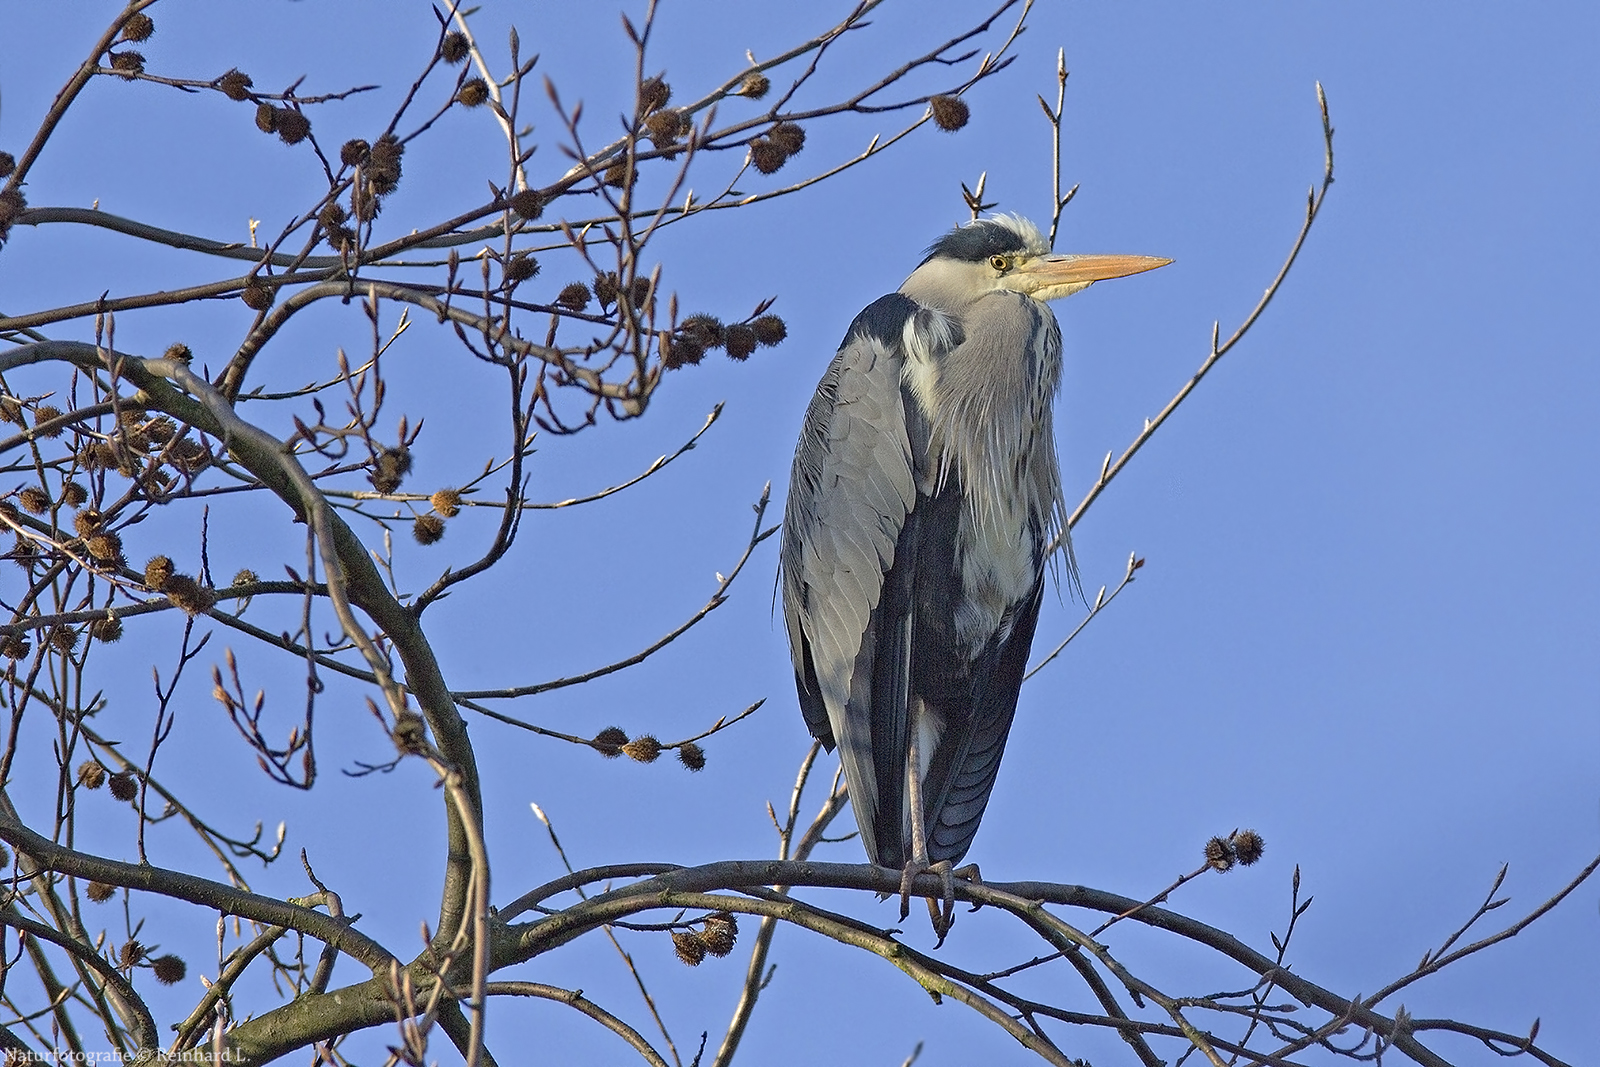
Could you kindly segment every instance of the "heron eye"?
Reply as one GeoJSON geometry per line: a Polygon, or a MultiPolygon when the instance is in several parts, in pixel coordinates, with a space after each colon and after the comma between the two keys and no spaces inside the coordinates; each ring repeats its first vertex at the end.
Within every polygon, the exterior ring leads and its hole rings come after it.
{"type": "Polygon", "coordinates": [[[991,257],[989,261],[992,268],[1002,273],[1008,270],[1010,265],[1006,257],[998,254],[991,257]]]}

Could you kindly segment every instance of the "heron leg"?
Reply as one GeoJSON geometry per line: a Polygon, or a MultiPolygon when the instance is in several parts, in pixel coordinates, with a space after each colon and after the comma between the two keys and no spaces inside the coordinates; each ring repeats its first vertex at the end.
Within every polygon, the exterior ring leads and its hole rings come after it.
{"type": "MultiPolygon", "coordinates": [[[[954,899],[951,862],[947,860],[930,864],[926,819],[927,814],[923,804],[920,741],[914,713],[910,733],[906,768],[908,805],[910,810],[911,854],[902,871],[901,888],[901,919],[908,917],[911,886],[918,873],[934,873],[940,876],[944,888],[942,904],[931,897],[926,899],[931,923],[938,940],[936,947],[943,943],[953,923],[954,899]]],[[[920,711],[920,700],[915,710],[920,711]]]]}

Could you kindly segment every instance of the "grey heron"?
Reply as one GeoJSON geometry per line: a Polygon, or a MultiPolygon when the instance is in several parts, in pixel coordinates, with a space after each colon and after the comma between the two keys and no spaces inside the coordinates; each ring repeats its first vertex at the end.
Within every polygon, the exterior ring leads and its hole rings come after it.
{"type": "Polygon", "coordinates": [[[928,903],[941,941],[950,921],[950,869],[966,855],[987,805],[1015,710],[1044,588],[1047,546],[1066,521],[1051,419],[1061,372],[1061,334],[1047,301],[1075,294],[1095,282],[1163,267],[1169,259],[1126,255],[1053,255],[1036,226],[1022,217],[1001,215],[959,226],[937,240],[897,292],[881,297],[856,316],[807,409],[793,464],[780,548],[783,601],[801,711],[812,735],[840,753],[861,838],[872,863],[901,870],[902,918],[914,875],[932,869],[947,885],[944,914],[928,903]]]}

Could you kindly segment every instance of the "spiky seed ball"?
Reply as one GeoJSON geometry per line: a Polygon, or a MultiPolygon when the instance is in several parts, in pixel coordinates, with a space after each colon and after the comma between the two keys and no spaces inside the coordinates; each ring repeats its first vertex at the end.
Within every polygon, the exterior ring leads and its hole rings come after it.
{"type": "Polygon", "coordinates": [[[704,358],[705,350],[701,345],[686,337],[678,337],[662,333],[662,362],[667,369],[674,370],[686,366],[699,364],[704,358]]]}
{"type": "Polygon", "coordinates": [[[622,752],[635,761],[648,764],[653,762],[659,757],[662,747],[657,739],[649,735],[643,735],[622,746],[622,752]]]}
{"type": "Polygon", "coordinates": [[[597,274],[592,286],[593,293],[602,308],[614,303],[619,291],[619,281],[615,272],[608,272],[603,274],[597,274]]]}
{"type": "Polygon", "coordinates": [[[78,639],[77,629],[69,625],[59,624],[50,629],[48,639],[52,647],[63,653],[70,653],[76,646],[78,639]]]}
{"type": "Polygon", "coordinates": [[[629,183],[629,168],[626,160],[620,160],[607,167],[603,174],[602,181],[604,185],[616,188],[625,188],[629,183]]]}
{"type": "Polygon", "coordinates": [[[720,348],[724,341],[724,325],[714,316],[702,313],[687,316],[679,325],[680,336],[703,348],[720,348]]]}
{"type": "Polygon", "coordinates": [[[241,299],[245,305],[253,310],[260,312],[269,309],[275,301],[275,293],[274,288],[263,283],[260,279],[252,277],[245,285],[241,292],[241,299]]]}
{"type": "Polygon", "coordinates": [[[401,177],[404,146],[394,135],[388,133],[371,146],[367,161],[367,177],[373,188],[380,196],[393,191],[401,177]]]}
{"type": "Polygon", "coordinates": [[[164,351],[163,358],[186,363],[191,362],[193,358],[193,354],[189,346],[181,342],[175,342],[164,351]]]}
{"type": "Polygon", "coordinates": [[[374,458],[372,472],[369,476],[369,480],[377,492],[387,494],[398,490],[404,477],[411,467],[412,459],[409,450],[403,446],[392,448],[382,448],[374,458]]]}
{"type": "Polygon", "coordinates": [[[1239,863],[1244,866],[1251,866],[1260,859],[1264,852],[1264,841],[1260,834],[1253,830],[1245,830],[1234,835],[1233,840],[1233,848],[1239,863]]]}
{"type": "Polygon", "coordinates": [[[461,495],[458,490],[451,488],[445,488],[437,491],[429,497],[431,507],[441,516],[445,518],[453,518],[459,513],[461,504],[461,495]]]}
{"type": "Polygon", "coordinates": [[[786,121],[776,124],[767,136],[790,156],[797,154],[803,149],[806,138],[805,130],[795,123],[786,121]]]}
{"type": "Polygon", "coordinates": [[[24,427],[25,422],[23,417],[21,403],[17,398],[9,396],[0,397],[0,421],[24,427]]]}
{"type": "Polygon", "coordinates": [[[311,122],[301,111],[293,109],[284,109],[279,113],[276,133],[286,145],[294,145],[306,139],[311,131],[311,122]]]}
{"type": "Polygon", "coordinates": [[[15,158],[10,152],[0,152],[0,178],[8,177],[15,170],[15,158]]]}
{"type": "Polygon", "coordinates": [[[133,967],[142,961],[146,953],[144,946],[135,939],[131,939],[121,947],[119,956],[121,967],[126,968],[133,967]]]}
{"type": "Polygon", "coordinates": [[[513,283],[519,283],[535,277],[539,272],[540,266],[535,257],[527,253],[516,253],[506,265],[505,274],[507,280],[513,283]]]}
{"type": "Polygon", "coordinates": [[[665,148],[675,144],[687,131],[688,122],[683,113],[674,109],[664,109],[651,114],[645,121],[645,127],[648,135],[657,148],[665,148]]]}
{"type": "Polygon", "coordinates": [[[92,791],[101,788],[105,783],[108,777],[105,767],[96,760],[90,759],[80,764],[77,770],[77,780],[80,785],[92,791]]]}
{"type": "Polygon", "coordinates": [[[137,782],[132,772],[124,771],[111,775],[108,781],[108,787],[111,795],[117,800],[127,802],[132,801],[137,796],[138,790],[137,782]]]}
{"type": "Polygon", "coordinates": [[[779,316],[769,314],[758,317],[750,324],[755,334],[757,342],[764,346],[775,346],[781,343],[787,336],[786,324],[779,316]]]}
{"type": "Polygon", "coordinates": [[[671,88],[660,75],[646,79],[640,84],[638,93],[640,110],[640,114],[647,115],[665,106],[671,96],[671,88]]]}
{"type": "Polygon", "coordinates": [[[318,217],[319,224],[327,231],[334,231],[341,228],[348,218],[348,213],[342,204],[337,201],[329,201],[320,211],[318,217]]]}
{"type": "Polygon", "coordinates": [[[153,33],[155,28],[153,21],[150,16],[141,12],[129,16],[123,23],[121,34],[123,40],[131,42],[141,42],[147,40],[153,33]]]}
{"type": "Polygon", "coordinates": [[[180,573],[170,576],[164,585],[162,591],[173,604],[191,616],[200,615],[215,605],[215,592],[202,586],[192,577],[180,573]]]}
{"type": "Polygon", "coordinates": [[[248,100],[253,82],[249,76],[235,68],[225,73],[216,83],[218,89],[235,102],[248,100]]]}
{"type": "Polygon", "coordinates": [[[433,544],[441,540],[445,532],[445,521],[437,515],[425,514],[415,518],[412,530],[414,539],[420,544],[425,546],[433,544]]]}
{"type": "Polygon", "coordinates": [[[715,913],[706,918],[700,937],[709,953],[719,958],[727,956],[735,946],[738,930],[737,920],[734,914],[724,911],[715,913]]]}
{"type": "Polygon", "coordinates": [[[114,531],[107,530],[88,539],[85,544],[89,554],[95,561],[108,564],[116,564],[122,562],[122,542],[119,534],[114,531]]]}
{"type": "Polygon", "coordinates": [[[725,333],[725,346],[728,357],[740,362],[746,359],[757,348],[757,340],[755,332],[751,326],[744,324],[735,324],[727,327],[725,333]]]}
{"type": "Polygon", "coordinates": [[[764,97],[770,89],[770,79],[763,73],[759,71],[750,71],[742,80],[736,91],[736,95],[758,100],[764,97]]]}
{"type": "Polygon", "coordinates": [[[367,161],[370,151],[370,144],[363,139],[355,138],[345,141],[340,149],[340,161],[345,166],[357,166],[367,161]]]}
{"type": "Polygon", "coordinates": [[[1226,872],[1234,866],[1236,859],[1233,848],[1227,840],[1221,837],[1213,837],[1205,845],[1205,858],[1208,865],[1219,872],[1226,872]]]}
{"type": "Polygon", "coordinates": [[[144,71],[144,58],[142,54],[133,50],[125,50],[120,52],[109,54],[110,68],[125,78],[130,80],[144,71]]]}
{"type": "Polygon", "coordinates": [[[681,764],[692,772],[700,772],[704,767],[706,762],[703,749],[697,744],[693,742],[686,742],[679,746],[677,756],[681,764]]]}
{"type": "Polygon", "coordinates": [[[89,900],[96,903],[103,903],[114,895],[116,887],[100,882],[90,882],[85,889],[85,893],[89,900]]]}
{"type": "Polygon", "coordinates": [[[42,488],[35,486],[29,486],[20,491],[17,499],[20,506],[31,514],[39,515],[48,511],[51,505],[51,500],[48,493],[42,488]]]}
{"type": "Polygon", "coordinates": [[[80,537],[89,538],[99,531],[104,521],[104,514],[95,509],[82,509],[74,517],[74,528],[80,537]]]}
{"type": "Polygon", "coordinates": [[[757,138],[750,143],[749,148],[752,163],[760,173],[768,175],[775,173],[784,165],[788,156],[781,146],[766,138],[757,138]]]}
{"type": "Polygon", "coordinates": [[[510,207],[517,215],[526,220],[533,220],[539,218],[542,214],[546,203],[545,199],[537,190],[525,188],[512,195],[509,201],[510,207]]]}
{"type": "Polygon", "coordinates": [[[69,479],[63,483],[60,496],[62,503],[69,507],[78,508],[88,500],[87,490],[79,483],[69,479]]]}
{"type": "Polygon", "coordinates": [[[629,292],[631,305],[637,310],[648,310],[652,296],[652,287],[649,277],[636,277],[631,284],[629,292]]]}
{"type": "Polygon", "coordinates": [[[962,128],[968,123],[970,116],[970,109],[966,102],[959,97],[941,94],[931,98],[930,105],[933,117],[939,128],[948,132],[953,132],[962,128]]]}
{"type": "Polygon", "coordinates": [[[185,438],[171,442],[168,453],[175,463],[185,471],[191,473],[196,473],[210,464],[211,460],[210,452],[202,442],[185,438]]]}
{"type": "Polygon", "coordinates": [[[255,123],[260,131],[266,133],[272,133],[276,132],[282,111],[271,104],[263,102],[258,105],[255,118],[255,123]]]}
{"type": "Polygon", "coordinates": [[[107,644],[119,641],[123,634],[123,625],[120,619],[116,614],[108,612],[105,617],[95,620],[90,625],[89,631],[93,639],[107,644]]]}
{"type": "Polygon", "coordinates": [[[177,434],[177,425],[169,416],[159,416],[144,427],[143,433],[156,445],[162,446],[171,441],[177,434]]]}
{"type": "Polygon", "coordinates": [[[0,656],[13,660],[20,660],[26,657],[32,650],[31,642],[17,635],[6,635],[0,638],[0,656]]]}
{"type": "Polygon", "coordinates": [[[624,745],[629,743],[629,736],[618,727],[612,726],[604,729],[595,737],[591,743],[605,758],[615,758],[621,755],[624,745]]]}
{"type": "Polygon", "coordinates": [[[677,956],[683,963],[691,967],[699,965],[704,959],[707,953],[707,948],[705,944],[696,934],[682,931],[676,931],[671,934],[677,956]]]}
{"type": "Polygon", "coordinates": [[[35,410],[35,432],[44,437],[53,439],[61,437],[64,431],[64,426],[53,426],[47,425],[62,417],[63,412],[53,405],[40,405],[35,410]],[[42,425],[46,426],[43,430],[38,429],[42,425]]]}
{"type": "Polygon", "coordinates": [[[175,567],[172,560],[164,555],[156,555],[147,562],[144,571],[144,584],[148,589],[158,592],[163,590],[167,582],[175,572],[175,567]]]}
{"type": "Polygon", "coordinates": [[[157,958],[152,963],[153,972],[158,982],[168,986],[175,985],[183,981],[186,975],[186,965],[183,959],[176,955],[169,954],[157,958]]]}
{"type": "Polygon", "coordinates": [[[556,298],[555,303],[559,306],[575,312],[581,312],[588,306],[591,296],[589,288],[584,282],[572,282],[562,288],[556,298]]]}
{"type": "Polygon", "coordinates": [[[484,79],[480,77],[474,77],[465,81],[456,95],[456,101],[466,107],[477,107],[487,102],[490,96],[488,86],[484,79]]]}
{"type": "Polygon", "coordinates": [[[440,44],[440,56],[447,64],[454,65],[459,63],[466,59],[470,51],[470,43],[466,35],[459,31],[451,31],[444,36],[440,44]]]}

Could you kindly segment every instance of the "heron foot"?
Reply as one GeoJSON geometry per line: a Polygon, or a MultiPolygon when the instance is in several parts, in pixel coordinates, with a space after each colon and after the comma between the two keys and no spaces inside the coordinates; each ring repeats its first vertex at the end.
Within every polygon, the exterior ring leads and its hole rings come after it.
{"type": "Polygon", "coordinates": [[[926,901],[932,926],[937,938],[936,948],[942,945],[953,925],[955,900],[954,878],[959,877],[968,881],[979,881],[978,868],[974,863],[955,871],[950,860],[929,864],[913,860],[901,870],[901,920],[909,916],[911,888],[916,877],[922,873],[935,874],[940,878],[942,889],[939,898],[927,897],[926,901]]]}

